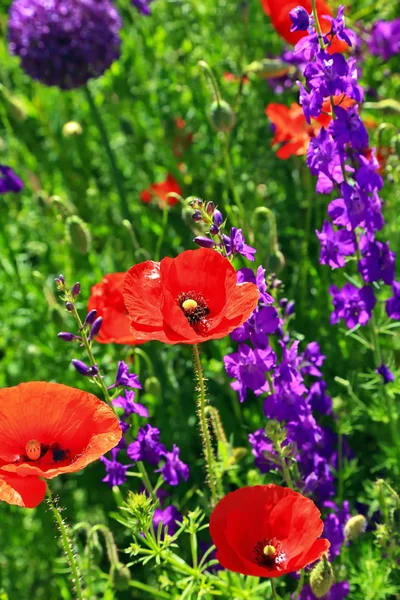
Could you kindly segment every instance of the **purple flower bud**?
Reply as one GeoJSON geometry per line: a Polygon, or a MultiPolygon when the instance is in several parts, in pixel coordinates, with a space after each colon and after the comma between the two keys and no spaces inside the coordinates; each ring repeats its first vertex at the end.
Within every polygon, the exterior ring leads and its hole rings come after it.
{"type": "Polygon", "coordinates": [[[213,235],[217,235],[220,231],[220,229],[214,224],[210,226],[210,234],[213,235]]]}
{"type": "Polygon", "coordinates": [[[84,326],[88,324],[92,325],[95,320],[97,316],[97,312],[94,308],[93,310],[89,311],[86,316],[84,321],[83,326],[84,326]]]}
{"type": "Polygon", "coordinates": [[[289,301],[288,300],[287,298],[283,298],[281,299],[280,299],[279,303],[280,307],[284,309],[287,305],[289,301]]]}
{"type": "Polygon", "coordinates": [[[291,32],[302,31],[307,31],[310,23],[309,15],[306,9],[302,6],[298,6],[289,11],[289,15],[292,23],[291,32]]]}
{"type": "Polygon", "coordinates": [[[224,219],[222,214],[218,209],[214,211],[213,217],[213,221],[216,226],[219,227],[222,225],[224,219]]]}
{"type": "Polygon", "coordinates": [[[73,359],[71,362],[74,367],[77,371],[78,373],[84,376],[94,376],[98,374],[98,368],[96,365],[92,366],[87,366],[84,362],[77,359],[73,359]]]}
{"type": "Polygon", "coordinates": [[[80,284],[81,283],[77,282],[73,285],[71,292],[72,296],[76,297],[80,294],[81,288],[80,284]]]}
{"type": "Polygon", "coordinates": [[[73,340],[77,339],[81,340],[82,338],[73,334],[69,332],[61,332],[57,334],[57,337],[64,341],[69,342],[73,341],[73,340]]]}
{"type": "Polygon", "coordinates": [[[195,210],[192,215],[192,217],[193,221],[198,222],[202,220],[202,214],[200,210],[195,210]]]}
{"type": "Polygon", "coordinates": [[[213,213],[215,209],[215,206],[214,202],[210,201],[209,201],[206,206],[206,211],[209,216],[211,216],[213,213]]]}
{"type": "Polygon", "coordinates": [[[65,305],[66,309],[70,312],[72,312],[74,309],[74,305],[70,302],[66,302],[65,305]]]}
{"type": "Polygon", "coordinates": [[[58,290],[62,290],[64,288],[65,284],[65,280],[63,275],[61,274],[54,280],[58,290]]]}
{"type": "Polygon", "coordinates": [[[193,241],[200,246],[204,248],[214,248],[216,245],[214,241],[204,236],[196,236],[193,241]]]}
{"type": "Polygon", "coordinates": [[[289,301],[287,304],[285,311],[285,315],[288,316],[294,314],[295,310],[295,302],[293,301],[289,301]]]}
{"type": "Polygon", "coordinates": [[[98,334],[102,325],[103,318],[102,317],[98,317],[93,323],[90,330],[88,337],[88,340],[90,340],[98,334]]]}

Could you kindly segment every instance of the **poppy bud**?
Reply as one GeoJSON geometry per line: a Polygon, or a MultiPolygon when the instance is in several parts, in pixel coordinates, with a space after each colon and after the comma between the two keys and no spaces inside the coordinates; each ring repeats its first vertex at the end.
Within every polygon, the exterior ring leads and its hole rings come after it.
{"type": "Polygon", "coordinates": [[[83,131],[82,127],[79,122],[74,121],[70,121],[66,123],[65,123],[62,129],[62,132],[63,136],[67,138],[81,135],[83,131]]]}
{"type": "Polygon", "coordinates": [[[332,566],[328,561],[325,555],[324,555],[321,560],[314,568],[311,572],[310,577],[310,586],[314,594],[317,598],[321,598],[327,594],[330,590],[332,586],[334,580],[334,576],[332,566]]]}
{"type": "Polygon", "coordinates": [[[275,274],[279,274],[285,266],[285,258],[282,252],[277,248],[276,248],[272,254],[268,257],[267,264],[267,268],[270,272],[274,272],[275,274]]]}
{"type": "Polygon", "coordinates": [[[364,533],[367,525],[367,519],[362,515],[357,515],[350,518],[346,523],[344,531],[346,539],[350,541],[353,540],[363,533],[364,533]]]}
{"type": "Polygon", "coordinates": [[[116,564],[112,565],[110,572],[110,578],[112,583],[116,590],[123,591],[129,589],[130,579],[131,581],[131,575],[128,567],[120,562],[116,564]]]}
{"type": "Polygon", "coordinates": [[[90,340],[98,334],[101,328],[103,320],[102,317],[98,317],[93,323],[92,325],[88,336],[88,340],[90,340]]]}
{"type": "Polygon", "coordinates": [[[98,374],[98,368],[96,365],[92,366],[87,366],[84,362],[77,359],[73,359],[71,362],[74,367],[78,373],[84,376],[94,377],[94,376],[98,374]]]}
{"type": "Polygon", "coordinates": [[[65,306],[68,311],[71,312],[74,310],[74,306],[73,303],[72,303],[68,301],[68,302],[65,303],[65,306]]]}
{"type": "Polygon", "coordinates": [[[206,210],[207,214],[210,216],[212,215],[215,209],[215,205],[214,202],[210,201],[208,203],[207,201],[206,210]]]}
{"type": "Polygon", "coordinates": [[[152,376],[152,377],[147,378],[144,383],[144,386],[145,392],[154,396],[157,398],[161,396],[161,386],[160,382],[156,377],[152,376]]]}
{"type": "Polygon", "coordinates": [[[76,250],[82,254],[86,254],[89,252],[91,245],[91,236],[87,224],[83,220],[76,216],[72,216],[67,218],[66,222],[66,226],[67,236],[71,244],[76,250]]]}
{"type": "Polygon", "coordinates": [[[215,226],[220,227],[222,224],[224,219],[222,214],[218,209],[214,211],[213,218],[213,222],[215,226]]]}
{"type": "Polygon", "coordinates": [[[66,218],[73,214],[73,207],[67,200],[63,199],[56,195],[50,197],[49,201],[52,208],[54,208],[59,215],[66,218]]]}
{"type": "Polygon", "coordinates": [[[200,246],[204,248],[214,248],[216,243],[212,240],[204,236],[196,236],[193,241],[200,246]]]}
{"type": "Polygon", "coordinates": [[[193,213],[192,216],[192,220],[196,222],[199,222],[203,219],[202,214],[200,210],[196,209],[193,213]]]}
{"type": "Polygon", "coordinates": [[[269,79],[278,78],[283,76],[295,70],[292,66],[282,60],[274,58],[267,58],[262,60],[253,62],[248,65],[244,70],[246,75],[252,74],[258,77],[265,79],[269,79]]]}
{"type": "Polygon", "coordinates": [[[69,342],[70,342],[76,339],[81,339],[81,338],[69,332],[61,332],[57,334],[57,337],[64,341],[69,342]]]}
{"type": "Polygon", "coordinates": [[[77,282],[73,285],[71,292],[72,296],[76,297],[80,294],[81,288],[80,284],[81,283],[77,282]]]}
{"type": "Polygon", "coordinates": [[[219,132],[227,132],[231,131],[235,124],[236,119],[233,111],[229,104],[223,100],[213,102],[210,109],[210,121],[213,129],[219,132]]]}

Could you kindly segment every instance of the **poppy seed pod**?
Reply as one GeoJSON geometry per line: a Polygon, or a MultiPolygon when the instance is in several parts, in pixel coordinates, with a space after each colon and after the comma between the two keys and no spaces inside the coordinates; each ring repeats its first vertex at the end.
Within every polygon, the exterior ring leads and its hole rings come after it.
{"type": "Polygon", "coordinates": [[[120,55],[120,38],[121,20],[115,6],[108,0],[81,0],[77,3],[73,0],[14,0],[9,12],[8,31],[9,52],[20,57],[22,69],[31,77],[49,86],[57,86],[62,89],[77,88],[86,84],[89,79],[101,76],[120,55]]]}
{"type": "Polygon", "coordinates": [[[321,561],[317,564],[311,572],[310,577],[310,586],[314,594],[317,598],[321,598],[327,594],[330,590],[332,586],[334,580],[334,576],[332,567],[325,556],[323,556],[321,561]]]}
{"type": "Polygon", "coordinates": [[[229,104],[223,100],[213,102],[210,108],[210,122],[214,130],[221,132],[227,132],[231,131],[235,124],[236,120],[235,114],[229,104]]]}
{"type": "Polygon", "coordinates": [[[357,515],[350,518],[347,522],[344,530],[346,539],[350,541],[356,539],[360,535],[365,532],[367,526],[367,522],[366,518],[362,515],[357,515]]]}

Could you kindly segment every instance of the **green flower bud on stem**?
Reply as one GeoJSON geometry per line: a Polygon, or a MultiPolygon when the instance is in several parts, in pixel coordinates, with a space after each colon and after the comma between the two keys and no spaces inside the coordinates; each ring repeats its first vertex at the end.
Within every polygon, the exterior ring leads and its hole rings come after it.
{"type": "Polygon", "coordinates": [[[227,132],[231,131],[235,124],[236,120],[235,115],[231,107],[226,101],[222,100],[212,102],[210,109],[210,115],[209,115],[211,126],[212,124],[213,129],[219,132],[227,132]]]}
{"type": "Polygon", "coordinates": [[[110,572],[110,578],[112,583],[116,590],[121,591],[129,589],[129,585],[131,580],[131,575],[128,567],[122,563],[118,563],[112,565],[110,572]]]}
{"type": "Polygon", "coordinates": [[[89,229],[86,223],[81,219],[77,216],[70,216],[66,221],[66,226],[67,236],[72,246],[79,252],[84,255],[88,253],[91,247],[91,237],[89,229]]]}
{"type": "Polygon", "coordinates": [[[317,564],[311,572],[310,577],[310,584],[312,591],[317,598],[321,598],[327,594],[330,590],[332,586],[334,580],[334,576],[332,566],[328,561],[326,556],[323,556],[321,561],[317,564]]]}
{"type": "Polygon", "coordinates": [[[367,522],[366,518],[362,515],[358,515],[351,517],[347,522],[344,531],[346,539],[350,541],[356,539],[360,535],[365,532],[366,526],[367,526],[367,522]]]}

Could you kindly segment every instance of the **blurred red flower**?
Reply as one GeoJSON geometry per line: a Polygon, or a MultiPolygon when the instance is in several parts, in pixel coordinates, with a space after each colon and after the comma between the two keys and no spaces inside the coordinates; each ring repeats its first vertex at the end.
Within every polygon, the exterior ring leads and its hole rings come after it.
{"type": "Polygon", "coordinates": [[[110,408],[92,394],[56,383],[32,382],[0,390],[0,500],[26,507],[34,507],[42,501],[47,487],[41,479],[51,479],[61,474],[78,471],[99,458],[118,444],[122,434],[118,419],[110,408]]]}
{"type": "Polygon", "coordinates": [[[157,201],[162,208],[164,206],[166,200],[169,206],[173,206],[178,203],[178,199],[174,197],[167,198],[168,193],[175,193],[181,196],[182,192],[180,186],[172,174],[168,174],[165,180],[161,182],[152,184],[150,187],[142,191],[140,195],[141,202],[149,203],[153,200],[157,201]]]}
{"type": "Polygon", "coordinates": [[[132,334],[130,330],[130,318],[123,299],[122,291],[126,272],[118,272],[105,275],[102,280],[91,288],[91,295],[88,302],[88,310],[96,310],[99,316],[103,318],[102,326],[95,340],[101,343],[112,343],[132,345],[141,343],[132,334]]]}
{"type": "Polygon", "coordinates": [[[290,489],[272,484],[262,486],[244,487],[228,494],[214,508],[210,520],[210,533],[217,550],[217,558],[221,565],[229,570],[247,575],[262,577],[278,577],[301,569],[319,559],[328,549],[330,545],[328,540],[320,538],[323,528],[320,512],[311,500],[290,489]]]}
{"type": "Polygon", "coordinates": [[[183,251],[176,259],[165,258],[159,262],[147,261],[134,266],[128,271],[123,290],[123,295],[131,320],[131,333],[143,341],[157,340],[170,344],[182,343],[191,344],[224,337],[244,322],[256,307],[259,295],[256,285],[249,283],[236,284],[236,271],[229,261],[214,250],[202,249],[183,251]]]}
{"type": "MultiPolygon", "coordinates": [[[[312,0],[261,0],[262,5],[265,12],[271,19],[272,25],[279,35],[288,43],[294,45],[301,39],[307,35],[306,31],[300,31],[292,32],[290,31],[292,24],[289,13],[294,7],[301,6],[306,9],[310,15],[312,11],[312,0]]],[[[326,33],[330,31],[331,24],[328,20],[323,18],[324,15],[332,16],[332,12],[325,0],[316,0],[317,12],[322,31],[326,33]]],[[[349,47],[346,43],[335,38],[330,47],[326,50],[330,53],[339,52],[343,52],[349,47]]]]}

